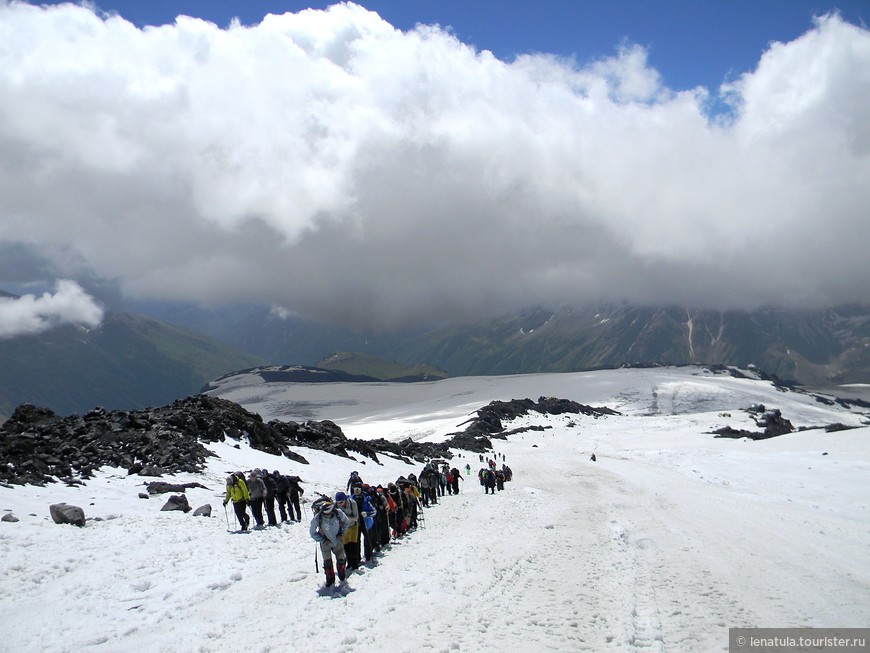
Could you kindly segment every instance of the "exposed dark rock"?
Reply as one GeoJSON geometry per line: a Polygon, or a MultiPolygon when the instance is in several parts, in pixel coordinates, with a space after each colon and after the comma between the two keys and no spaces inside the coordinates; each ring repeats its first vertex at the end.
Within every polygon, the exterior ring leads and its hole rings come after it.
{"type": "Polygon", "coordinates": [[[826,432],[830,433],[831,432],[836,432],[845,430],[849,430],[858,427],[845,425],[841,423],[833,423],[835,424],[830,424],[824,427],[826,432]]]}
{"type": "Polygon", "coordinates": [[[505,433],[503,421],[510,421],[533,412],[556,415],[565,414],[581,414],[597,418],[612,415],[619,415],[618,411],[606,407],[596,408],[573,401],[549,397],[540,397],[537,403],[529,399],[514,399],[510,401],[494,401],[477,411],[477,417],[468,421],[469,425],[463,433],[455,435],[445,443],[449,447],[466,449],[481,453],[492,448],[491,442],[486,437],[504,439],[509,435],[520,430],[505,433]]]}
{"type": "Polygon", "coordinates": [[[190,511],[191,508],[187,499],[186,495],[182,494],[180,495],[171,495],[167,501],[161,509],[161,511],[176,511],[174,510],[182,511],[186,513],[190,511]]]}
{"type": "Polygon", "coordinates": [[[175,484],[158,481],[149,483],[146,485],[149,495],[169,493],[170,492],[179,492],[184,493],[186,489],[195,488],[199,488],[208,489],[203,484],[193,482],[181,484],[175,484]]]}
{"type": "Polygon", "coordinates": [[[3,522],[14,523],[18,522],[19,520],[14,514],[10,513],[5,513],[0,520],[1,521],[3,522]]]}
{"type": "Polygon", "coordinates": [[[211,504],[206,504],[201,506],[194,510],[193,516],[198,516],[211,517],[212,509],[211,504]]]}
{"type": "Polygon", "coordinates": [[[207,443],[228,439],[246,439],[252,447],[271,453],[282,454],[299,462],[305,462],[302,457],[289,451],[281,433],[263,424],[262,418],[227,400],[199,395],[179,400],[168,406],[132,411],[107,411],[99,407],[82,416],[60,417],[47,409],[25,404],[18,407],[10,419],[0,426],[0,459],[7,463],[0,467],[0,483],[40,485],[60,479],[71,484],[90,478],[95,470],[103,466],[121,467],[141,476],[201,472],[210,453],[207,443]]]}
{"type": "MultiPolygon", "coordinates": [[[[82,416],[59,417],[50,410],[25,404],[17,408],[10,419],[0,426],[0,460],[7,461],[0,469],[0,485],[43,484],[60,480],[71,485],[81,484],[102,466],[120,467],[140,476],[156,476],[202,472],[208,457],[213,456],[206,445],[220,441],[246,441],[252,448],[305,464],[309,462],[289,447],[306,447],[350,459],[355,452],[379,464],[379,454],[387,453],[400,459],[422,461],[434,458],[452,459],[451,447],[481,453],[492,449],[491,437],[506,437],[502,423],[533,411],[548,414],[584,414],[596,417],[619,414],[607,408],[594,408],[563,399],[541,397],[537,403],[529,399],[494,402],[479,410],[466,429],[442,443],[422,443],[407,439],[398,443],[349,439],[333,421],[282,422],[274,420],[266,424],[261,417],[230,401],[205,395],[195,395],[176,401],[167,406],[133,411],[109,411],[98,407],[82,416]]],[[[148,483],[148,493],[179,492],[197,484],[148,483]]]]}
{"type": "Polygon", "coordinates": [[[796,431],[789,420],[783,418],[780,409],[768,409],[762,404],[753,404],[746,410],[749,414],[755,416],[756,425],[764,429],[760,432],[741,429],[734,429],[728,426],[717,429],[711,432],[717,437],[737,439],[744,438],[755,440],[767,439],[796,431]]]}
{"type": "Polygon", "coordinates": [[[58,524],[71,524],[80,527],[85,526],[85,516],[83,508],[63,503],[49,505],[50,514],[54,522],[58,524]]]}
{"type": "Polygon", "coordinates": [[[789,420],[783,418],[779,409],[766,410],[756,421],[757,426],[764,428],[764,433],[766,437],[773,437],[793,432],[795,429],[789,420]]]}

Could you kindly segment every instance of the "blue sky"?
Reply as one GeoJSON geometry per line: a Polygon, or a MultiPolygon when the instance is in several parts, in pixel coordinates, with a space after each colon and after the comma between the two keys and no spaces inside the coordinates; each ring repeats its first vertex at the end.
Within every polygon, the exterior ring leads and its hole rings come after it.
{"type": "Polygon", "coordinates": [[[215,303],[253,300],[328,322],[375,329],[482,318],[528,307],[606,302],[722,309],[870,304],[866,243],[870,241],[870,32],[864,23],[867,2],[775,1],[686,2],[553,2],[411,1],[319,6],[303,13],[295,2],[116,2],[93,11],[90,5],[34,5],[0,1],[0,284],[58,283],[54,303],[81,317],[94,315],[90,296],[107,287],[121,297],[215,303]],[[173,21],[177,11],[207,19],[173,21]]]}
{"type": "MultiPolygon", "coordinates": [[[[836,10],[848,21],[858,25],[870,22],[870,1],[861,0],[541,0],[361,0],[357,3],[371,10],[400,30],[409,30],[419,23],[449,26],[460,41],[492,52],[499,58],[510,62],[516,54],[535,52],[574,56],[581,65],[592,59],[611,55],[624,39],[647,48],[650,64],[662,73],[665,84],[675,89],[688,89],[701,84],[714,90],[719,84],[753,68],[770,41],[790,41],[811,28],[813,16],[836,10]]],[[[305,8],[325,8],[335,2],[305,2],[265,0],[104,0],[94,3],[102,10],[115,11],[138,26],[172,23],[177,14],[201,17],[225,28],[235,16],[245,25],[257,24],[266,13],[296,12],[305,8]]]]}

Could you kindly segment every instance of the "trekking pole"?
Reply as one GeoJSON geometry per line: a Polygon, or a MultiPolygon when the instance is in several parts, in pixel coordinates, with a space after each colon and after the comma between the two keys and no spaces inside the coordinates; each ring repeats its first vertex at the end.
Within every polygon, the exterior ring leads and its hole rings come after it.
{"type": "Polygon", "coordinates": [[[318,554],[319,544],[315,543],[315,569],[316,573],[319,573],[318,554]]]}
{"type": "Polygon", "coordinates": [[[230,525],[228,517],[227,509],[226,504],[224,504],[225,514],[227,525],[227,529],[229,532],[230,528],[230,525]]]}

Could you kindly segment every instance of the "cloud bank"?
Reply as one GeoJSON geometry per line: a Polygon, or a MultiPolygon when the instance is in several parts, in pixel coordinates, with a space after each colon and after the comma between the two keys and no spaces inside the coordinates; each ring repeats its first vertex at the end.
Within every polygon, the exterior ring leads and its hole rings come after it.
{"type": "Polygon", "coordinates": [[[598,300],[685,304],[698,307],[817,306],[870,301],[866,243],[870,241],[870,32],[833,16],[823,17],[795,42],[771,44],[754,69],[723,88],[676,91],[665,87],[642,47],[624,44],[611,56],[584,67],[547,55],[523,56],[509,63],[465,45],[437,26],[399,32],[374,13],[352,4],[266,17],[258,26],[218,26],[182,16],[173,25],[141,30],[117,16],[98,16],[86,7],[0,4],[0,242],[37,250],[68,278],[84,271],[118,281],[130,296],[203,301],[263,301],[320,319],[367,327],[397,327],[434,320],[471,318],[536,304],[581,303],[598,300]],[[724,98],[733,111],[712,117],[709,109],[724,98]]]}
{"type": "Polygon", "coordinates": [[[103,320],[103,310],[78,284],[69,280],[60,280],[57,284],[55,294],[45,293],[40,297],[28,294],[17,298],[0,297],[0,338],[5,338],[42,332],[59,325],[69,323],[96,326],[103,320]]]}

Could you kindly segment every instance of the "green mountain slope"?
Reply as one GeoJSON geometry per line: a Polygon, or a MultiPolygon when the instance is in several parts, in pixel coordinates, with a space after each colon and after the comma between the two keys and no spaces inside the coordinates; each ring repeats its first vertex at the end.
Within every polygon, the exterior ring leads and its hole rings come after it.
{"type": "Polygon", "coordinates": [[[50,408],[59,414],[80,413],[99,405],[112,409],[131,409],[165,404],[198,391],[209,381],[227,372],[266,363],[263,359],[239,351],[227,345],[187,329],[159,322],[140,315],[120,313],[108,315],[99,327],[89,330],[73,326],[59,327],[43,333],[0,340],[0,415],[9,415],[18,404],[31,403],[50,408]]]}

